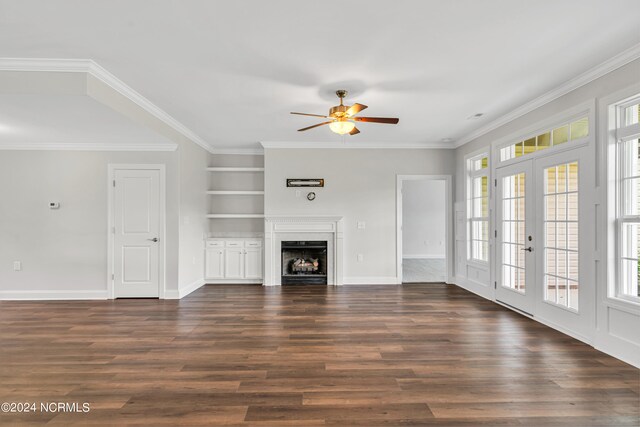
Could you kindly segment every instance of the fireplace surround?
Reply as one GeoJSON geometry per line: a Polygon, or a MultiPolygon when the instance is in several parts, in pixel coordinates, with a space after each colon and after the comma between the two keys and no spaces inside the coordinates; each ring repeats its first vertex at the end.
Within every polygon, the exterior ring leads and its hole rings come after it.
{"type": "MultiPolygon", "coordinates": [[[[265,246],[264,250],[265,266],[264,286],[277,286],[283,284],[283,265],[283,242],[287,246],[289,242],[300,242],[304,241],[319,242],[326,242],[326,262],[324,266],[326,270],[326,280],[321,282],[330,285],[343,285],[343,218],[338,216],[266,216],[265,221],[265,246]]],[[[310,265],[300,265],[301,268],[313,268],[313,261],[310,265]]]]}

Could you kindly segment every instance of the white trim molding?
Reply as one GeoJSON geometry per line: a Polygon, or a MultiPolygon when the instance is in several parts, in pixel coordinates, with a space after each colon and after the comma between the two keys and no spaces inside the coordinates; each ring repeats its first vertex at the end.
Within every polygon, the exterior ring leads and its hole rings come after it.
{"type": "MultiPolygon", "coordinates": [[[[185,297],[198,289],[206,284],[205,278],[201,278],[186,286],[182,287],[178,290],[178,299],[181,299],[185,297]]],[[[166,296],[166,291],[165,293],[165,298],[166,296]]]]}
{"type": "Polygon", "coordinates": [[[538,97],[518,107],[511,110],[510,112],[455,141],[452,148],[457,148],[502,126],[575,90],[599,78],[640,58],[640,43],[639,43],[598,65],[538,97]]]}
{"type": "Polygon", "coordinates": [[[67,151],[166,151],[174,151],[178,148],[177,144],[157,143],[103,143],[81,142],[74,143],[64,142],[53,142],[49,143],[33,142],[22,142],[18,143],[0,142],[0,150],[35,150],[44,151],[48,150],[67,151]]]}
{"type": "Polygon", "coordinates": [[[264,156],[264,148],[260,148],[214,148],[209,150],[212,154],[225,155],[255,155],[264,156]]]}
{"type": "Polygon", "coordinates": [[[29,290],[27,291],[0,291],[0,300],[31,300],[35,301],[40,300],[104,300],[108,299],[108,290],[29,290]]]}
{"type": "Polygon", "coordinates": [[[194,132],[129,86],[91,59],[67,59],[45,58],[0,58],[0,71],[58,72],[71,72],[86,73],[90,75],[125,97],[148,113],[188,139],[210,152],[214,148],[194,132]]]}
{"type": "Polygon", "coordinates": [[[305,142],[287,141],[263,141],[259,143],[266,149],[455,149],[456,147],[449,143],[421,143],[385,142],[335,141],[305,142]]]}
{"type": "Polygon", "coordinates": [[[396,277],[392,277],[390,276],[386,277],[382,276],[381,277],[373,276],[371,277],[345,277],[343,281],[344,285],[360,286],[373,285],[392,285],[396,286],[401,284],[396,277]]]}

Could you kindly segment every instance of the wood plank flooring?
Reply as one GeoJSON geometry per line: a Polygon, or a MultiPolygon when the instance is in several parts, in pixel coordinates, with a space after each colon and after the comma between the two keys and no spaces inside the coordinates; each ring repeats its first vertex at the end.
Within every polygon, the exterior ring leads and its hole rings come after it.
{"type": "Polygon", "coordinates": [[[126,425],[383,426],[636,426],[640,425],[640,371],[571,338],[456,287],[434,284],[394,286],[298,286],[277,288],[243,285],[207,285],[181,301],[137,300],[54,302],[0,302],[0,402],[90,402],[90,412],[0,413],[0,425],[126,425]]]}

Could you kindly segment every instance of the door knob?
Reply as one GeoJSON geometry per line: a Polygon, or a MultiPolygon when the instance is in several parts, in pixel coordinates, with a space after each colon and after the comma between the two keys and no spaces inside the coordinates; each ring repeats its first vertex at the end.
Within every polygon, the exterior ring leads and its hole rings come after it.
{"type": "Polygon", "coordinates": [[[158,238],[155,238],[155,237],[151,239],[147,239],[150,241],[154,242],[158,242],[158,238]]]}
{"type": "Polygon", "coordinates": [[[520,250],[531,252],[533,251],[533,248],[530,246],[531,247],[523,248],[520,250]]]}

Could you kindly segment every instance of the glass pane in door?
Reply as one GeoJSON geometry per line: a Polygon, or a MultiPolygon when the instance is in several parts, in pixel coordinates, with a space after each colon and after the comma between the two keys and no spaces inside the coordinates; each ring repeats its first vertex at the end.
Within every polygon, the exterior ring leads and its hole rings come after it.
{"type": "Polygon", "coordinates": [[[525,172],[502,178],[502,228],[502,286],[521,293],[525,293],[525,240],[525,172]]]}
{"type": "Polygon", "coordinates": [[[558,165],[544,169],[544,276],[545,301],[577,311],[579,298],[578,255],[578,162],[558,165]]]}

